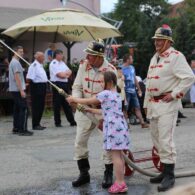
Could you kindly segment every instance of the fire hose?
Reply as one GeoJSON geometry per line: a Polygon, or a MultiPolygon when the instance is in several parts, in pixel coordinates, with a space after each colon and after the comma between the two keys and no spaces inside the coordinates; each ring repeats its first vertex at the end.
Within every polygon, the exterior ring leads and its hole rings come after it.
{"type": "MultiPolygon", "coordinates": [[[[159,175],[159,173],[157,173],[145,170],[138,166],[130,159],[129,159],[127,155],[123,152],[123,156],[125,161],[128,166],[134,169],[138,172],[146,176],[153,177],[155,177],[159,175]]],[[[99,123],[101,122],[97,119],[91,114],[85,111],[85,107],[83,105],[79,104],[78,103],[76,109],[81,112],[85,115],[91,120],[94,125],[94,127],[97,126],[102,126],[99,123]]],[[[175,176],[176,178],[187,177],[195,176],[195,171],[188,171],[190,172],[185,172],[175,173],[175,176]]],[[[52,86],[56,88],[57,91],[66,98],[69,96],[65,91],[61,89],[56,86],[53,86],[53,82],[52,85],[52,86]]]]}
{"type": "MultiPolygon", "coordinates": [[[[151,177],[155,177],[159,175],[159,173],[157,173],[145,170],[138,166],[123,152],[123,156],[126,163],[130,168],[132,168],[138,172],[146,176],[151,177]]],[[[77,110],[81,112],[87,116],[92,122],[95,126],[103,126],[99,124],[100,122],[100,121],[96,119],[93,115],[85,111],[85,107],[83,105],[77,104],[77,110]]],[[[195,176],[195,171],[188,171],[190,172],[185,172],[175,173],[175,176],[176,178],[187,177],[195,176]]],[[[64,92],[64,97],[68,97],[69,95],[64,92]]]]}
{"type": "MultiPolygon", "coordinates": [[[[159,175],[159,173],[157,173],[145,170],[138,166],[130,159],[129,159],[127,155],[123,152],[123,156],[126,163],[130,168],[132,168],[138,172],[146,176],[153,177],[155,177],[159,175]]],[[[77,104],[76,109],[81,112],[85,115],[92,121],[93,125],[99,127],[100,125],[99,126],[100,121],[91,114],[85,111],[85,107],[83,105],[79,104],[77,104]]],[[[195,176],[195,171],[187,171],[185,172],[181,172],[177,173],[176,171],[175,176],[176,178],[187,177],[195,176]]],[[[65,91],[54,84],[51,81],[47,80],[49,84],[57,90],[59,94],[60,94],[66,98],[69,96],[65,91]]],[[[0,40],[0,43],[6,47],[16,55],[22,60],[29,66],[30,66],[30,63],[28,62],[17,53],[4,42],[5,41],[0,40]]]]}

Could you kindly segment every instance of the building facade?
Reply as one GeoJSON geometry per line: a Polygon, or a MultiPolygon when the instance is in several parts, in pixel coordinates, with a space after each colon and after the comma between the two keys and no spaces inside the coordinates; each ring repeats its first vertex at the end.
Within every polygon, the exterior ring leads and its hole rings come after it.
{"type": "MultiPolygon", "coordinates": [[[[34,9],[40,9],[45,10],[52,9],[56,8],[63,7],[62,1],[60,0],[35,0],[31,1],[25,0],[4,0],[0,0],[0,7],[8,7],[15,8],[34,9]]],[[[83,8],[86,7],[93,12],[98,15],[100,14],[100,0],[74,0],[72,1],[70,0],[70,2],[67,1],[66,7],[69,8],[79,9],[84,11],[87,12],[87,9],[83,8]],[[84,6],[85,7],[80,6],[79,4],[80,4],[84,6]],[[76,4],[77,2],[78,4],[76,4]]]]}
{"type": "MultiPolygon", "coordinates": [[[[14,24],[24,19],[37,14],[40,12],[41,13],[46,10],[63,7],[63,5],[62,0],[35,0],[31,1],[27,0],[0,0],[0,26],[1,31],[5,30],[5,29],[14,24]],[[2,27],[1,24],[5,23],[2,27]],[[2,21],[1,23],[1,19],[2,17],[2,21]]],[[[100,13],[100,0],[75,0],[71,1],[71,0],[65,5],[65,8],[71,8],[81,10],[90,14],[94,13],[94,15],[99,15],[100,13]]],[[[89,43],[83,42],[81,43],[77,43],[72,47],[71,52],[71,58],[77,58],[78,60],[86,56],[84,55],[83,50],[87,45],[89,43]]],[[[32,51],[33,43],[22,41],[18,42],[20,43],[16,42],[15,44],[19,44],[24,46],[25,50],[25,54],[27,58],[32,59],[32,51]]],[[[35,47],[35,51],[39,50],[43,51],[48,47],[48,43],[44,42],[38,43],[36,41],[35,47]]],[[[61,43],[57,43],[57,48],[64,50],[66,57],[66,50],[65,46],[61,43]]],[[[52,40],[48,40],[48,42],[52,42],[52,40]]]]}

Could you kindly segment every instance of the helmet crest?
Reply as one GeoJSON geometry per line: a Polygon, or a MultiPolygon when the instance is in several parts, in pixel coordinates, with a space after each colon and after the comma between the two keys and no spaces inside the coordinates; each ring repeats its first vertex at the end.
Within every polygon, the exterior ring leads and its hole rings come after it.
{"type": "Polygon", "coordinates": [[[172,31],[169,25],[165,24],[162,25],[162,26],[158,28],[155,32],[155,35],[151,38],[154,39],[163,39],[168,40],[172,42],[174,42],[172,38],[172,31]]]}
{"type": "Polygon", "coordinates": [[[104,56],[105,47],[104,42],[102,39],[99,38],[95,40],[91,42],[90,42],[88,46],[84,51],[89,54],[99,56],[104,56]]]}

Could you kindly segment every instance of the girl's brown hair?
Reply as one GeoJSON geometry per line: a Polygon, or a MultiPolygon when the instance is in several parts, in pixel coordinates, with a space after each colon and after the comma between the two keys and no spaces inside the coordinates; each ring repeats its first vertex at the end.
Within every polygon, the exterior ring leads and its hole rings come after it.
{"type": "Polygon", "coordinates": [[[114,88],[115,87],[117,86],[117,78],[115,73],[110,71],[108,71],[103,73],[105,85],[105,89],[107,89],[109,83],[112,83],[114,88]]]}

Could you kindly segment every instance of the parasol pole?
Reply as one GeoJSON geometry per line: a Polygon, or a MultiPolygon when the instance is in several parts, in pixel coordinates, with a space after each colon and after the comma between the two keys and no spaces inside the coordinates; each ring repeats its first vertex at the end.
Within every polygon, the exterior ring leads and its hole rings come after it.
{"type": "Polygon", "coordinates": [[[32,59],[34,59],[35,50],[36,36],[36,27],[34,25],[33,36],[33,46],[32,55],[32,59]]]}

